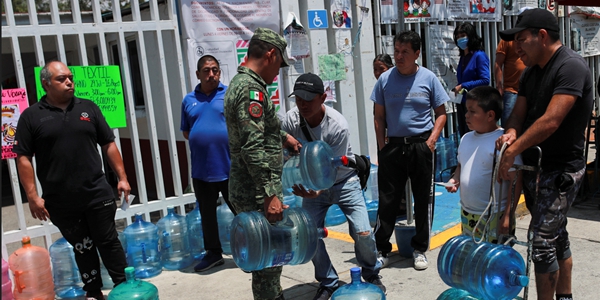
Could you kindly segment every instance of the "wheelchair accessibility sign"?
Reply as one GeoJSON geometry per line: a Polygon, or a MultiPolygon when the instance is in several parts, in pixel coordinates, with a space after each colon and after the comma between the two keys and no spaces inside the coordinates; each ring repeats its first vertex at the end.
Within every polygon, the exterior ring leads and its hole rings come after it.
{"type": "Polygon", "coordinates": [[[324,29],[328,28],[328,18],[327,11],[325,10],[308,10],[307,15],[308,13],[308,25],[309,29],[324,29]]]}

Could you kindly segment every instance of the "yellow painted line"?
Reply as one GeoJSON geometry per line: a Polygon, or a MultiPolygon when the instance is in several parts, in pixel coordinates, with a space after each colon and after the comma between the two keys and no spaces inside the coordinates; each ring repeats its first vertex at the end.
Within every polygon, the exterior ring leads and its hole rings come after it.
{"type": "MultiPolygon", "coordinates": [[[[434,249],[443,245],[447,241],[453,237],[461,234],[461,225],[460,223],[442,232],[431,237],[430,244],[430,249],[434,249]]],[[[346,233],[339,232],[328,230],[328,238],[330,238],[350,243],[354,243],[354,241],[350,235],[346,233]]],[[[525,200],[524,196],[522,194],[517,205],[524,206],[525,200]]],[[[392,252],[398,251],[397,244],[393,243],[392,246],[392,252]]]]}

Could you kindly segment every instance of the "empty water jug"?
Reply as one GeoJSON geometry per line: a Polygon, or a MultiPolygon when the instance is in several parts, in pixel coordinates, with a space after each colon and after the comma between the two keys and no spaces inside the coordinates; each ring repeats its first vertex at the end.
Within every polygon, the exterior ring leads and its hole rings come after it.
{"type": "Polygon", "coordinates": [[[114,285],[114,284],[111,277],[103,263],[102,259],[100,259],[100,270],[102,282],[103,285],[102,288],[104,290],[112,289],[114,285]]]}
{"type": "Polygon", "coordinates": [[[202,222],[198,204],[197,202],[194,209],[186,215],[186,221],[188,228],[188,235],[190,247],[190,253],[194,260],[198,260],[202,258],[205,254],[203,233],[202,222]]]}
{"type": "Polygon", "coordinates": [[[11,271],[14,277],[14,286],[13,295],[16,300],[28,300],[32,299],[47,300],[55,300],[54,285],[52,275],[50,257],[48,251],[41,247],[33,246],[28,236],[22,237],[22,247],[18,249],[10,255],[8,263],[11,271]]]}
{"type": "Polygon", "coordinates": [[[167,209],[167,215],[160,219],[157,223],[159,238],[159,247],[161,255],[161,262],[163,267],[168,270],[179,270],[190,266],[193,262],[193,258],[190,253],[188,235],[188,229],[185,217],[175,213],[174,207],[170,205],[167,209]]]}
{"type": "Polygon", "coordinates": [[[3,259],[2,260],[2,298],[0,299],[7,300],[13,300],[14,298],[12,292],[12,283],[9,277],[8,271],[9,267],[7,262],[3,259]]]}
{"type": "Polygon", "coordinates": [[[351,275],[351,283],[342,286],[336,290],[333,294],[331,298],[333,300],[385,300],[386,298],[384,292],[377,286],[373,284],[361,281],[361,272],[359,267],[355,267],[350,269],[351,275]]]}
{"type": "Polygon", "coordinates": [[[157,226],[149,222],[143,221],[141,212],[135,215],[135,221],[124,230],[127,247],[127,259],[128,265],[135,268],[135,276],[138,278],[147,278],[155,276],[162,272],[162,268],[158,246],[158,230],[157,226]]]}
{"type": "Polygon", "coordinates": [[[297,206],[296,205],[297,197],[294,195],[290,195],[288,196],[284,196],[283,199],[283,203],[284,205],[288,205],[288,208],[292,208],[297,206]]]}
{"type": "Polygon", "coordinates": [[[338,167],[344,165],[348,165],[348,160],[346,156],[335,157],[329,145],[322,141],[318,140],[312,142],[304,143],[298,156],[291,157],[283,166],[282,181],[283,188],[289,190],[292,186],[300,184],[306,189],[310,189],[316,191],[331,188],[335,183],[338,167]]]}
{"type": "Polygon", "coordinates": [[[369,218],[370,225],[371,227],[375,227],[377,222],[378,211],[378,207],[379,201],[374,200],[366,201],[366,205],[369,218]]]}
{"type": "Polygon", "coordinates": [[[54,283],[56,296],[62,299],[71,299],[83,297],[86,293],[83,289],[83,283],[76,263],[72,245],[65,239],[61,237],[61,238],[54,242],[49,249],[52,265],[54,283]]]}
{"type": "Polygon", "coordinates": [[[484,300],[493,300],[514,299],[525,285],[530,281],[526,275],[524,261],[520,254],[509,246],[492,244],[485,242],[478,244],[473,241],[472,237],[462,235],[453,238],[446,242],[442,248],[438,257],[438,272],[442,280],[450,286],[468,291],[471,295],[484,300]]]}
{"type": "Polygon", "coordinates": [[[309,262],[316,253],[318,240],[327,236],[327,230],[323,228],[317,228],[315,221],[310,216],[307,211],[301,208],[284,209],[282,220],[272,225],[267,220],[264,215],[256,211],[239,213],[232,222],[231,234],[233,238],[231,242],[233,258],[236,264],[245,271],[254,271],[274,266],[303,264],[309,262]]]}
{"type": "Polygon", "coordinates": [[[364,191],[364,195],[365,201],[369,202],[370,201],[378,201],[379,197],[378,184],[378,166],[374,164],[371,164],[370,170],[370,174],[368,179],[366,188],[364,191]]]}
{"type": "Polygon", "coordinates": [[[156,286],[150,283],[137,279],[135,275],[135,269],[132,267],[126,267],[125,270],[126,281],[122,283],[117,286],[110,292],[108,296],[108,300],[158,300],[159,298],[158,290],[156,286]]]}
{"type": "Polygon", "coordinates": [[[345,223],[347,220],[343,212],[337,204],[332,204],[329,208],[326,214],[325,219],[325,227],[331,227],[339,225],[345,223]]]}
{"type": "Polygon", "coordinates": [[[217,214],[219,237],[222,248],[224,254],[231,254],[230,237],[230,233],[231,223],[234,218],[234,215],[226,203],[223,203],[217,207],[217,214]]]}
{"type": "Polygon", "coordinates": [[[467,291],[455,288],[450,288],[445,291],[441,294],[440,294],[436,300],[478,300],[478,298],[474,297],[469,293],[467,291]]]}

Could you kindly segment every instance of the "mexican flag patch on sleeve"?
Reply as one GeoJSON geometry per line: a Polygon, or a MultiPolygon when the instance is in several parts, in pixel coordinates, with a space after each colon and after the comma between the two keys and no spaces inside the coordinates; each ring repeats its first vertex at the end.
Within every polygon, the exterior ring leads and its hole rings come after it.
{"type": "Polygon", "coordinates": [[[264,100],[264,93],[257,91],[252,91],[252,90],[248,93],[250,94],[249,96],[250,100],[261,102],[265,101],[264,100]]]}

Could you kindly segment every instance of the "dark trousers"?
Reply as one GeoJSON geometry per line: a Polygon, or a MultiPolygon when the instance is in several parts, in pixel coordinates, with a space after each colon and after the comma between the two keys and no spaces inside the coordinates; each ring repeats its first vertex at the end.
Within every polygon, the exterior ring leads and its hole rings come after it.
{"type": "Polygon", "coordinates": [[[79,214],[61,215],[59,211],[50,211],[51,220],[59,229],[64,238],[74,247],[75,259],[84,284],[83,290],[88,291],[93,291],[101,289],[103,285],[107,285],[110,283],[103,283],[101,278],[100,269],[99,252],[103,262],[111,277],[115,286],[125,281],[125,275],[124,270],[127,266],[124,250],[119,240],[115,225],[115,216],[117,205],[113,199],[91,205],[79,214]]]}
{"type": "Polygon", "coordinates": [[[221,192],[226,203],[235,215],[235,212],[229,202],[228,194],[228,180],[217,182],[208,182],[193,178],[193,183],[195,194],[201,215],[205,249],[214,253],[220,254],[223,252],[219,238],[219,233],[216,210],[217,206],[217,201],[219,197],[219,192],[221,192]]]}
{"type": "Polygon", "coordinates": [[[465,116],[467,111],[466,106],[466,104],[456,104],[457,110],[457,118],[458,128],[460,136],[461,138],[465,134],[470,131],[467,124],[466,123],[466,116],[465,116]]]}
{"type": "Polygon", "coordinates": [[[434,155],[424,142],[408,144],[387,144],[380,152],[378,173],[379,195],[378,222],[380,227],[376,228],[375,237],[378,250],[385,254],[391,252],[392,246],[389,240],[394,231],[396,218],[400,213],[401,200],[405,194],[406,181],[410,178],[414,199],[414,211],[416,230],[416,234],[411,241],[411,246],[416,250],[424,252],[428,250],[434,206],[433,183],[433,159],[434,155]]]}

